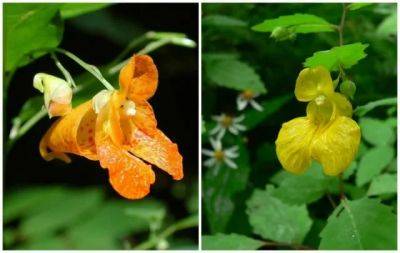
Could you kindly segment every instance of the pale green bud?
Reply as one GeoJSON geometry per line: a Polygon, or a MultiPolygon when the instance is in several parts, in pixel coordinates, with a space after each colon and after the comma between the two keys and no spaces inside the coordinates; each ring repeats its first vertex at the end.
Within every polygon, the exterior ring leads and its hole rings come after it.
{"type": "Polygon", "coordinates": [[[355,83],[349,80],[344,80],[340,85],[340,92],[350,98],[353,99],[354,95],[356,91],[356,87],[355,83]]]}

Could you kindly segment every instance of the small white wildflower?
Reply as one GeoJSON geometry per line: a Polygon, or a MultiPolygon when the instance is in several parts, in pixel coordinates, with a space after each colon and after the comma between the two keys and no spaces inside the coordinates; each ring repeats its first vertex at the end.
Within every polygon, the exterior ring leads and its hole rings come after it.
{"type": "Polygon", "coordinates": [[[223,149],[220,139],[215,140],[211,138],[210,141],[212,148],[212,150],[207,149],[203,149],[202,152],[204,156],[210,157],[203,163],[207,167],[213,167],[217,169],[222,164],[226,164],[229,168],[236,169],[237,169],[237,164],[232,160],[236,158],[240,155],[238,153],[239,147],[237,146],[236,145],[226,149],[223,149]]]}
{"type": "Polygon", "coordinates": [[[232,117],[225,114],[222,114],[217,116],[213,116],[212,119],[216,121],[217,125],[210,132],[211,135],[217,135],[217,139],[221,139],[225,134],[227,130],[233,134],[238,135],[240,131],[245,131],[246,129],[247,128],[243,125],[239,123],[245,119],[244,115],[243,115],[236,117],[232,117]]]}
{"type": "Polygon", "coordinates": [[[263,107],[257,102],[254,99],[260,95],[257,93],[255,93],[249,90],[246,90],[244,91],[238,95],[237,100],[237,107],[239,111],[241,111],[245,109],[248,105],[249,103],[255,110],[262,111],[263,111],[263,107]]]}

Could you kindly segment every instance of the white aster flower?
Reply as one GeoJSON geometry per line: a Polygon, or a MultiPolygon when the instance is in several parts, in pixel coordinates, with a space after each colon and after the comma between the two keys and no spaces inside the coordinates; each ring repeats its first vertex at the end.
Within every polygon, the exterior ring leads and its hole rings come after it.
{"type": "Polygon", "coordinates": [[[221,139],[225,134],[227,130],[233,134],[238,135],[240,131],[245,131],[246,129],[247,128],[243,125],[239,123],[245,119],[244,115],[243,115],[236,117],[229,116],[223,113],[223,114],[217,116],[213,116],[212,119],[216,121],[217,125],[210,132],[211,135],[217,135],[217,139],[221,139]]]}
{"type": "Polygon", "coordinates": [[[238,153],[239,147],[237,146],[236,145],[226,149],[223,149],[220,139],[213,140],[215,139],[210,138],[210,142],[213,150],[205,149],[202,150],[203,155],[210,157],[203,163],[207,167],[213,167],[217,169],[221,166],[219,165],[226,164],[229,168],[236,169],[237,169],[237,164],[232,160],[236,158],[240,155],[238,153]]]}
{"type": "Polygon", "coordinates": [[[244,91],[238,95],[237,100],[237,107],[239,111],[241,111],[245,109],[248,105],[249,103],[255,110],[262,111],[263,111],[263,107],[257,102],[254,99],[260,95],[257,93],[255,93],[249,90],[246,90],[244,91]]]}

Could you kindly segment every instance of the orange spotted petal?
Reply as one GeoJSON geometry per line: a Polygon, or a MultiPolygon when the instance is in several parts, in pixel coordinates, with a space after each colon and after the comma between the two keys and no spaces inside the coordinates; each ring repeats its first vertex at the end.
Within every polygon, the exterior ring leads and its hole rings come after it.
{"type": "Polygon", "coordinates": [[[148,135],[135,126],[132,122],[125,122],[123,124],[124,131],[127,135],[127,142],[126,149],[136,156],[156,166],[170,174],[175,180],[179,180],[183,178],[183,174],[182,157],[179,152],[177,145],[169,140],[160,130],[156,129],[152,136],[148,135]]]}
{"type": "Polygon", "coordinates": [[[151,57],[146,55],[134,55],[130,60],[128,64],[124,66],[120,72],[119,81],[122,89],[128,98],[136,102],[137,101],[147,100],[154,95],[157,88],[158,80],[158,72],[156,67],[151,57]]]}
{"type": "Polygon", "coordinates": [[[122,196],[129,199],[140,199],[147,195],[150,191],[150,185],[154,183],[155,177],[150,165],[148,165],[114,143],[107,131],[109,125],[111,104],[107,104],[99,113],[96,124],[96,134],[95,136],[97,149],[97,153],[101,167],[109,169],[109,180],[114,189],[122,196]]]}
{"type": "Polygon", "coordinates": [[[73,109],[70,113],[56,121],[41,140],[40,145],[40,153],[43,158],[48,161],[57,158],[69,163],[70,161],[69,157],[64,153],[70,153],[86,157],[91,160],[97,160],[96,149],[94,141],[95,131],[96,114],[94,112],[91,105],[91,101],[88,101],[73,109]]]}
{"type": "Polygon", "coordinates": [[[144,102],[136,103],[136,113],[134,116],[130,117],[132,121],[138,128],[144,132],[149,135],[153,135],[153,134],[157,129],[157,121],[155,117],[154,112],[151,105],[146,101],[142,101],[144,102]]]}

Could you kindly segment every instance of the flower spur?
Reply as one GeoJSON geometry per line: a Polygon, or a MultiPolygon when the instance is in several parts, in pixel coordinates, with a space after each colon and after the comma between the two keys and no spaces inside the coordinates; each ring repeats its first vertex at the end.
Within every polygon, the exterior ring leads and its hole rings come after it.
{"type": "Polygon", "coordinates": [[[156,92],[158,80],[158,71],[152,59],[145,55],[138,55],[132,57],[128,64],[121,69],[119,78],[120,90],[103,92],[106,96],[101,96],[101,103],[90,100],[76,107],[68,114],[57,120],[45,134],[40,143],[40,154],[47,161],[57,158],[70,163],[67,153],[79,155],[91,160],[99,161],[101,166],[109,171],[109,180],[114,189],[121,195],[129,199],[141,199],[149,193],[151,184],[155,182],[155,176],[150,164],[154,165],[170,174],[176,180],[183,179],[182,157],[179,153],[177,145],[170,141],[157,127],[157,122],[152,107],[147,101],[156,92]]]}

